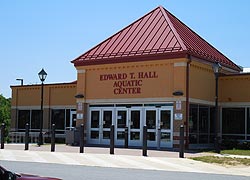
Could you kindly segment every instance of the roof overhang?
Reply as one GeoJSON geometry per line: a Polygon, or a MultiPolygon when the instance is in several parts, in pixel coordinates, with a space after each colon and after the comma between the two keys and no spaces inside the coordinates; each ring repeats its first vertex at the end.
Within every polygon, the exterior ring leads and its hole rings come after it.
{"type": "Polygon", "coordinates": [[[121,63],[132,62],[139,62],[155,60],[173,59],[178,58],[186,58],[188,54],[187,53],[186,51],[181,51],[183,52],[176,52],[163,54],[151,55],[145,55],[129,56],[125,57],[109,58],[96,59],[84,60],[84,59],[80,61],[70,61],[75,64],[73,65],[75,66],[85,66],[92,65],[111,64],[121,63]]]}

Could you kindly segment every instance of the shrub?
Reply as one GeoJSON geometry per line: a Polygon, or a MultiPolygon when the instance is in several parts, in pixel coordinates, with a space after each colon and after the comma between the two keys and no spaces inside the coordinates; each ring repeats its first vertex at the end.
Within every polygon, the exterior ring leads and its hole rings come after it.
{"type": "Polygon", "coordinates": [[[223,139],[221,144],[221,148],[224,149],[233,149],[237,148],[238,144],[238,141],[234,139],[223,139]]]}
{"type": "Polygon", "coordinates": [[[242,142],[238,144],[237,149],[248,150],[250,150],[250,142],[245,141],[243,142],[242,142]]]}
{"type": "Polygon", "coordinates": [[[246,150],[250,150],[250,142],[248,141],[246,141],[240,142],[234,139],[224,139],[223,141],[222,139],[221,148],[224,149],[237,149],[246,150]]]}

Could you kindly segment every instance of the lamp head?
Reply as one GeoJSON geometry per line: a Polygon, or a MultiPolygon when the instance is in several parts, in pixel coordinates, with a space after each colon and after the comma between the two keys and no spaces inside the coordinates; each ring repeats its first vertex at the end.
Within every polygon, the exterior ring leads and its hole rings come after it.
{"type": "Polygon", "coordinates": [[[213,64],[213,70],[215,74],[218,74],[222,68],[222,67],[219,62],[217,62],[213,64]]]}
{"type": "Polygon", "coordinates": [[[47,75],[47,74],[43,68],[38,74],[40,79],[42,82],[46,79],[47,75]]]}

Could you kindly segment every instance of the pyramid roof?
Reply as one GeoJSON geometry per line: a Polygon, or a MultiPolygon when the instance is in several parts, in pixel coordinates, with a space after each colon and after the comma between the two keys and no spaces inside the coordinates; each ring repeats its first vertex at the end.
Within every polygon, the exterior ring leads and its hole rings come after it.
{"type": "Polygon", "coordinates": [[[224,66],[225,66],[240,72],[240,68],[210,44],[202,38],[167,10],[160,6],[158,7],[142,17],[123,29],[91,49],[71,62],[76,66],[81,66],[97,64],[105,64],[127,62],[174,58],[185,57],[188,55],[194,56],[200,59],[211,62],[211,63],[218,62],[224,66]]]}

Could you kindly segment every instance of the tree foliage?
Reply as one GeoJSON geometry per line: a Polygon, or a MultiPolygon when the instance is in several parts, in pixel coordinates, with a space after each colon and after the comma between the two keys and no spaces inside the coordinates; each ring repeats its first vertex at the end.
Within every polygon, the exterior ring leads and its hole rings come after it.
{"type": "Polygon", "coordinates": [[[9,97],[8,99],[1,95],[0,96],[0,121],[1,125],[3,123],[5,123],[6,127],[6,133],[5,135],[9,134],[8,133],[9,127],[10,129],[11,115],[11,100],[9,97]]]}

